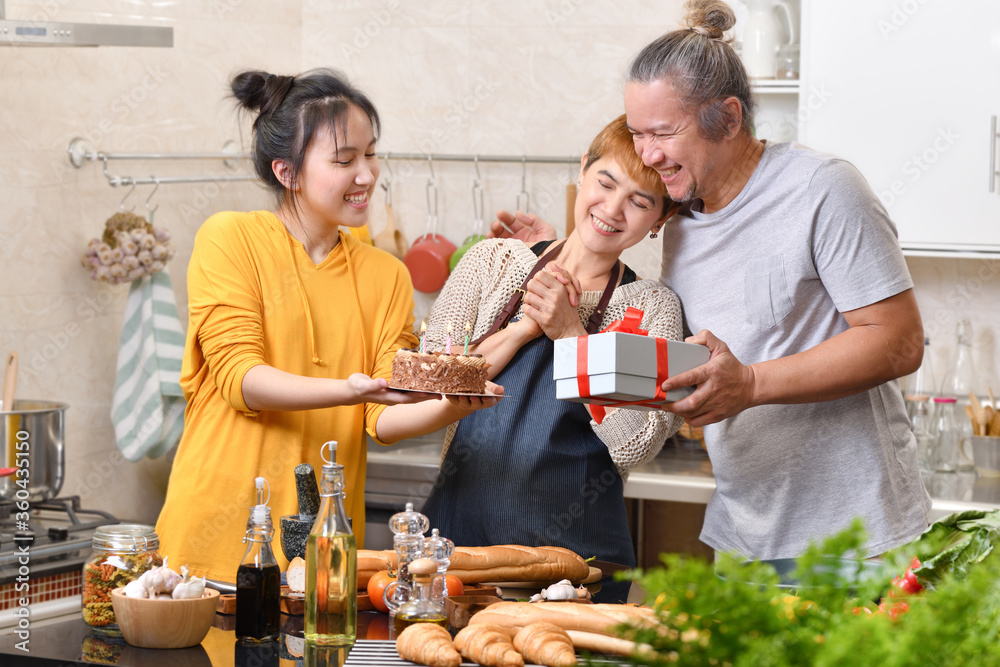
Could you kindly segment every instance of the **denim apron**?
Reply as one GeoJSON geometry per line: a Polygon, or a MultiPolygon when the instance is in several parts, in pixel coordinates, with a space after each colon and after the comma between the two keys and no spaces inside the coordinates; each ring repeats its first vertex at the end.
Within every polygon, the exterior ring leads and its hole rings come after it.
{"type": "Polygon", "coordinates": [[[623,482],[604,443],[591,431],[589,414],[581,403],[557,400],[552,370],[554,342],[543,335],[522,347],[493,381],[505,387],[505,396],[495,407],[477,411],[460,420],[430,495],[422,509],[432,527],[459,546],[484,546],[510,544],[565,547],[581,555],[634,567],[635,560],[623,494],[623,482]]]}

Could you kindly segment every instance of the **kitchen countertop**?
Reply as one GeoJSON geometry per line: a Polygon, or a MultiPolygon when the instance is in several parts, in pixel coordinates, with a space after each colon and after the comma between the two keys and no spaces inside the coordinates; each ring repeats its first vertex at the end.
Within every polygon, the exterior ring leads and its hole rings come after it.
{"type": "MultiPolygon", "coordinates": [[[[338,667],[343,664],[350,648],[327,648],[305,645],[303,634],[304,617],[280,614],[281,640],[272,642],[245,644],[235,639],[235,616],[216,614],[213,626],[200,645],[184,649],[163,650],[138,648],[127,644],[121,637],[111,637],[87,625],[78,612],[66,620],[39,627],[31,627],[27,654],[15,647],[21,640],[12,628],[0,631],[0,662],[4,667],[22,664],[36,666],[111,664],[127,667],[207,667],[225,665],[240,667],[303,666],[301,650],[309,652],[307,665],[338,667]],[[299,657],[288,651],[288,647],[298,648],[299,657]]],[[[641,601],[644,597],[636,582],[614,582],[610,575],[593,587],[595,602],[616,603],[641,601]]],[[[358,612],[357,635],[358,640],[390,640],[390,620],[388,615],[374,612],[358,612]]],[[[362,661],[358,664],[375,664],[362,661]]]]}
{"type": "MultiPolygon", "coordinates": [[[[655,459],[632,470],[624,488],[626,498],[706,504],[715,490],[711,461],[699,451],[666,446],[655,459]]],[[[951,513],[973,509],[990,510],[1000,508],[1000,478],[984,477],[975,472],[923,473],[924,482],[933,500],[931,521],[951,513]]],[[[381,446],[370,442],[368,450],[368,476],[370,480],[392,471],[397,474],[400,465],[410,469],[401,481],[410,484],[413,492],[428,491],[435,480],[440,458],[441,440],[432,435],[420,440],[405,442],[390,446],[381,446]]],[[[378,485],[369,483],[368,492],[378,494],[378,485]]]]}
{"type": "MultiPolygon", "coordinates": [[[[67,665],[112,664],[128,667],[210,667],[214,665],[234,665],[238,667],[261,667],[302,664],[301,659],[287,652],[285,643],[276,641],[251,644],[238,643],[234,634],[235,617],[216,614],[214,625],[200,645],[183,649],[161,650],[140,648],[128,645],[120,638],[110,637],[88,626],[81,617],[31,630],[28,654],[14,647],[19,639],[10,630],[0,635],[0,664],[67,665]],[[8,660],[15,655],[16,662],[8,660]]],[[[388,616],[371,612],[358,612],[358,638],[389,639],[388,616]]],[[[309,647],[311,665],[342,665],[347,652],[347,648],[329,648],[309,647]]],[[[293,617],[282,614],[282,640],[290,636],[301,644],[303,617],[293,617]]]]}

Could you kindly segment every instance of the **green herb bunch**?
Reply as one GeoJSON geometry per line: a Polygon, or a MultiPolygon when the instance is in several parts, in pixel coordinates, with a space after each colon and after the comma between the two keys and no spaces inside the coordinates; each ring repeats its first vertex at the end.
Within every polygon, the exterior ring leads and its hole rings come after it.
{"type": "Polygon", "coordinates": [[[809,549],[797,562],[797,571],[792,575],[799,587],[794,591],[779,587],[780,578],[771,566],[757,562],[747,563],[737,556],[722,555],[714,566],[700,559],[668,554],[661,556],[663,566],[644,571],[633,571],[628,578],[638,579],[665,626],[658,630],[622,629],[625,637],[651,646],[654,652],[633,661],[645,665],[791,666],[878,665],[882,667],[921,665],[977,665],[1000,664],[1000,558],[982,556],[981,561],[953,572],[937,568],[923,593],[905,597],[889,582],[906,570],[914,555],[943,554],[968,540],[956,540],[954,532],[931,528],[923,539],[887,555],[881,564],[848,557],[858,552],[866,537],[859,521],[847,530],[809,549]]]}

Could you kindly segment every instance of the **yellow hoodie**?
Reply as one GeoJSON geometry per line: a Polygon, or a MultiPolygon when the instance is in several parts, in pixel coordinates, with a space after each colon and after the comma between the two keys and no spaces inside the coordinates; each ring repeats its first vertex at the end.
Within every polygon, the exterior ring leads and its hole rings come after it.
{"type": "Polygon", "coordinates": [[[275,536],[272,546],[282,571],[288,566],[280,547],[279,517],[298,513],[293,467],[304,462],[312,464],[319,478],[321,466],[320,449],[325,441],[338,440],[337,461],[345,467],[347,515],[351,517],[359,548],[364,544],[365,428],[374,438],[375,424],[385,406],[369,404],[303,411],[249,411],[242,397],[243,375],[255,365],[266,364],[296,375],[344,379],[356,372],[388,379],[395,350],[416,345],[413,329],[413,289],[402,262],[340,230],[340,242],[318,266],[272,212],[221,212],[208,219],[197,234],[188,271],[189,322],[181,382],[187,401],[184,432],[172,470],[165,502],[156,526],[162,549],[175,569],[187,564],[193,574],[233,583],[246,547],[242,542],[250,509],[255,502],[254,477],[265,476],[271,488],[270,504],[275,536]]]}

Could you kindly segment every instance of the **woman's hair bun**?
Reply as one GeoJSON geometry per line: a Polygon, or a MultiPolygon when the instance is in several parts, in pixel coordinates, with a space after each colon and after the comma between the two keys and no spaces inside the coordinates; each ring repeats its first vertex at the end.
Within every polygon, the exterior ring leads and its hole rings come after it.
{"type": "Polygon", "coordinates": [[[691,30],[712,39],[722,39],[725,32],[735,25],[735,14],[728,4],[720,0],[688,0],[684,8],[686,12],[682,24],[691,30]]]}
{"type": "Polygon", "coordinates": [[[276,110],[290,89],[296,77],[271,74],[266,72],[249,70],[238,73],[233,77],[230,84],[233,95],[242,107],[249,110],[258,112],[262,115],[267,115],[276,110]]]}

